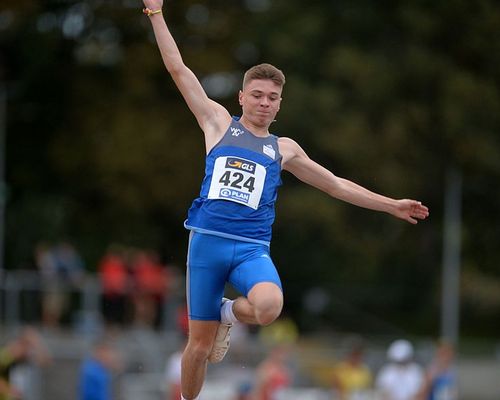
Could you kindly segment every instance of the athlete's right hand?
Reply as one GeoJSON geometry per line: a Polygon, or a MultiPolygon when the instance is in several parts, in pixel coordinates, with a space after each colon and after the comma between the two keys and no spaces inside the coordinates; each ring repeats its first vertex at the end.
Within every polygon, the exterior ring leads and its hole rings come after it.
{"type": "Polygon", "coordinates": [[[157,10],[162,8],[163,4],[163,0],[143,0],[143,2],[146,8],[148,8],[152,10],[157,10]]]}

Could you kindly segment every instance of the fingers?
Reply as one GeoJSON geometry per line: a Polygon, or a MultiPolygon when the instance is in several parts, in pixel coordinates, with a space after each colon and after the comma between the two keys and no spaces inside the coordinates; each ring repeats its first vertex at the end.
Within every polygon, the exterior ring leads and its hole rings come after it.
{"type": "Polygon", "coordinates": [[[428,207],[427,207],[420,202],[415,202],[411,210],[411,216],[417,218],[421,219],[425,219],[429,214],[429,212],[428,207]]]}
{"type": "Polygon", "coordinates": [[[418,210],[422,213],[427,215],[429,214],[429,210],[428,207],[425,206],[420,204],[418,207],[418,210]]]}
{"type": "Polygon", "coordinates": [[[429,212],[425,210],[414,210],[413,212],[412,210],[411,216],[417,218],[422,219],[426,218],[429,214],[429,212]]]}
{"type": "Polygon", "coordinates": [[[400,206],[398,211],[395,215],[404,220],[412,224],[416,224],[418,223],[417,219],[422,220],[426,219],[429,215],[429,209],[419,201],[407,199],[402,199],[404,200],[400,200],[400,206]]]}
{"type": "Polygon", "coordinates": [[[423,219],[429,216],[429,212],[426,206],[424,209],[420,209],[418,212],[418,217],[422,219],[423,219]]]}
{"type": "Polygon", "coordinates": [[[409,205],[410,205],[409,209],[407,209],[407,215],[405,219],[407,221],[412,224],[416,224],[418,223],[417,219],[419,220],[423,220],[427,218],[429,216],[429,212],[428,207],[424,206],[421,202],[413,200],[411,200],[409,205]]]}
{"type": "Polygon", "coordinates": [[[422,220],[427,218],[429,214],[428,213],[414,212],[412,212],[410,217],[416,218],[422,220]]]}

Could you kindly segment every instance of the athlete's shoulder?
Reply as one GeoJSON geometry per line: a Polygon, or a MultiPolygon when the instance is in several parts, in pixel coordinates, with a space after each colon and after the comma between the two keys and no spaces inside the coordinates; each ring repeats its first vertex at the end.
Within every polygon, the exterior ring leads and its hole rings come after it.
{"type": "Polygon", "coordinates": [[[294,140],[288,137],[278,137],[278,144],[280,152],[283,156],[283,161],[288,160],[302,153],[303,151],[299,144],[294,140]]]}
{"type": "Polygon", "coordinates": [[[278,142],[280,146],[289,147],[300,147],[296,141],[288,137],[280,136],[278,136],[278,142]]]}
{"type": "Polygon", "coordinates": [[[311,160],[301,146],[294,140],[290,138],[286,137],[281,137],[278,142],[279,146],[279,150],[282,156],[282,168],[289,171],[293,173],[299,168],[304,168],[305,163],[309,163],[311,160]]]}

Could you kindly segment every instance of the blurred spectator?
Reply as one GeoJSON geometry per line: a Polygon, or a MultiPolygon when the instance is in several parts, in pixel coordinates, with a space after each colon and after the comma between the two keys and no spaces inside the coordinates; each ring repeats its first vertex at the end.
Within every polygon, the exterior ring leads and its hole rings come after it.
{"type": "Polygon", "coordinates": [[[45,242],[39,242],[35,248],[35,263],[41,275],[42,295],[42,321],[44,326],[51,327],[57,326],[61,315],[65,306],[64,302],[65,298],[62,292],[61,284],[58,278],[57,262],[55,253],[49,244],[45,242]]]}
{"type": "Polygon", "coordinates": [[[440,342],[437,347],[434,358],[426,369],[425,386],[423,399],[428,400],[458,400],[457,374],[454,362],[455,357],[455,353],[453,345],[447,342],[440,342]]]}
{"type": "Polygon", "coordinates": [[[168,357],[167,362],[165,368],[165,375],[166,391],[165,400],[179,400],[181,397],[181,364],[183,351],[187,341],[183,341],[183,343],[177,351],[173,353],[168,357]]]}
{"type": "Polygon", "coordinates": [[[237,391],[236,400],[253,400],[252,395],[252,384],[249,382],[242,382],[237,386],[237,391]]]}
{"type": "Polygon", "coordinates": [[[280,390],[287,388],[291,385],[291,371],[287,365],[287,361],[289,352],[287,346],[278,346],[272,349],[268,357],[257,366],[256,373],[255,382],[251,398],[254,400],[272,400],[276,398],[280,390]]]}
{"type": "Polygon", "coordinates": [[[168,281],[167,269],[160,262],[157,254],[151,251],[139,250],[135,250],[132,260],[133,293],[134,313],[134,322],[141,325],[158,328],[160,325],[164,299],[166,292],[168,281]]]}
{"type": "Polygon", "coordinates": [[[371,370],[364,362],[364,355],[365,349],[364,344],[360,339],[356,338],[351,340],[348,347],[348,351],[344,359],[339,362],[334,366],[333,375],[333,387],[337,398],[343,400],[351,400],[367,398],[367,392],[371,389],[373,378],[371,370]]]}
{"type": "Polygon", "coordinates": [[[113,372],[118,371],[121,367],[121,358],[116,350],[108,340],[104,338],[94,343],[90,356],[82,362],[79,379],[78,400],[110,400],[113,398],[112,381],[113,372]]]}
{"type": "Polygon", "coordinates": [[[413,361],[414,353],[412,344],[408,340],[401,339],[393,342],[389,347],[387,353],[388,362],[379,372],[376,378],[376,387],[382,400],[417,400],[421,394],[424,382],[424,374],[423,369],[420,365],[413,361]]]}
{"type": "Polygon", "coordinates": [[[0,349],[0,399],[24,399],[30,391],[32,382],[26,368],[34,365],[39,366],[43,366],[49,363],[51,359],[50,354],[41,337],[35,329],[30,327],[25,327],[18,336],[0,349]]]}
{"type": "Polygon", "coordinates": [[[281,345],[289,345],[295,343],[298,338],[298,328],[294,320],[283,313],[276,321],[269,325],[261,327],[259,331],[259,337],[262,342],[270,346],[281,345]]]}
{"type": "Polygon", "coordinates": [[[84,264],[82,259],[72,244],[66,241],[63,241],[53,246],[45,242],[38,243],[35,248],[35,263],[40,272],[42,280],[42,321],[45,327],[54,328],[58,327],[64,315],[69,311],[71,300],[71,290],[81,285],[84,277],[84,264]]]}
{"type": "Polygon", "coordinates": [[[128,294],[130,290],[129,274],[124,255],[124,251],[121,247],[111,244],[98,264],[98,272],[102,290],[101,307],[103,317],[107,325],[113,327],[123,327],[126,321],[128,311],[128,294]]]}
{"type": "Polygon", "coordinates": [[[73,245],[69,242],[65,241],[60,241],[55,247],[55,253],[57,264],[58,274],[65,284],[69,284],[74,287],[78,287],[82,284],[85,274],[85,266],[82,258],[73,245]]]}

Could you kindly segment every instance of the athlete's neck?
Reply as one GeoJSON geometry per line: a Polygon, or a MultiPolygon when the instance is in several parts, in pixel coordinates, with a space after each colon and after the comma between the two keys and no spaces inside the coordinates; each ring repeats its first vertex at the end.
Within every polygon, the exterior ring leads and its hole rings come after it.
{"type": "Polygon", "coordinates": [[[270,125],[257,125],[253,123],[243,116],[238,121],[249,131],[256,136],[261,137],[266,137],[270,135],[268,130],[269,126],[270,125]]]}

